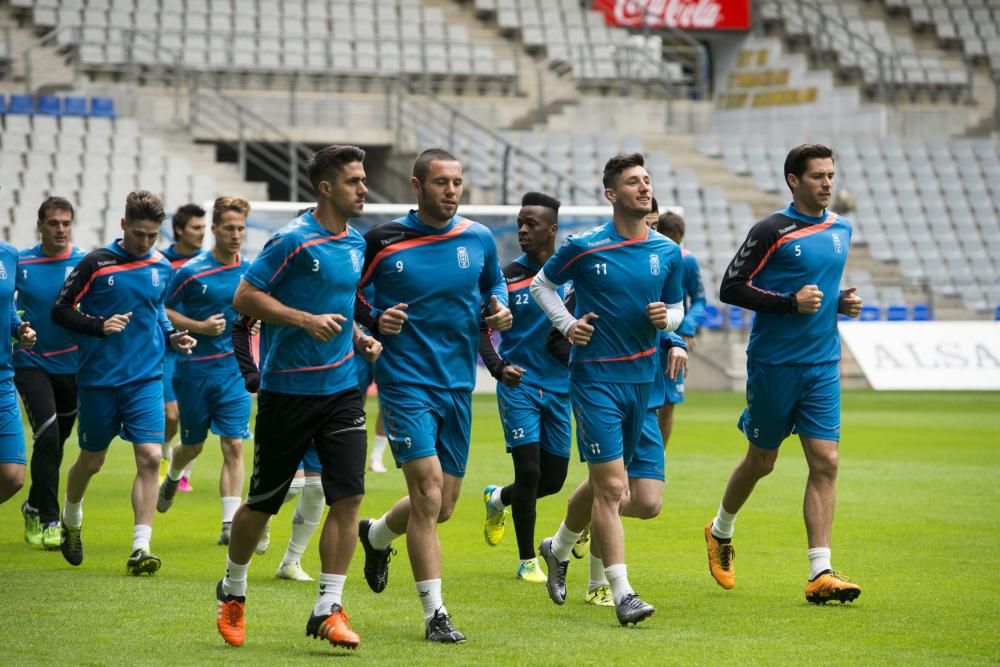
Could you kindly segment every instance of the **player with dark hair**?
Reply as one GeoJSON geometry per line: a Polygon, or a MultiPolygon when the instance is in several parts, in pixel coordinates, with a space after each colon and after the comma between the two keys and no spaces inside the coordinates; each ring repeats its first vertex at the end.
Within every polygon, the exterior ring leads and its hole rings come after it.
{"type": "Polygon", "coordinates": [[[823,145],[802,145],[790,150],[784,166],[785,180],[792,194],[792,204],[755,224],[724,273],[720,291],[721,301],[757,312],[747,348],[747,405],[737,425],[749,441],[747,453],[731,474],[717,516],[704,527],[710,573],[724,589],[735,587],[733,536],[736,515],[749,498],[758,481],[772,471],[782,441],[792,433],[798,433],[809,469],[803,509],[807,535],[810,572],[804,595],[809,602],[821,604],[831,600],[846,602],[856,599],[862,590],[832,569],[830,548],[839,457],[840,421],[840,341],[837,323],[838,313],[857,318],[863,302],[853,288],[838,290],[850,247],[852,228],[847,220],[828,210],[835,175],[833,151],[823,145]]]}
{"type": "Polygon", "coordinates": [[[25,522],[25,542],[57,550],[60,542],[58,485],[65,441],[72,431],[77,411],[76,373],[78,361],[76,341],[70,333],[52,324],[50,310],[67,276],[85,254],[71,242],[75,210],[69,201],[60,197],[47,197],[39,207],[37,222],[40,244],[20,252],[17,265],[17,308],[25,319],[41,332],[40,343],[28,349],[15,343],[13,359],[15,385],[23,401],[34,439],[31,457],[31,484],[27,498],[21,507],[25,522]]]}
{"type": "Polygon", "coordinates": [[[355,648],[361,643],[342,608],[345,578],[357,541],[358,510],[363,496],[366,453],[365,417],[354,371],[355,346],[373,360],[382,351],[379,342],[361,333],[353,323],[354,299],[364,260],[365,240],[347,221],[362,214],[367,191],[363,149],[351,146],[330,146],[318,151],[308,163],[309,176],[317,195],[317,205],[278,231],[248,268],[235,292],[234,309],[263,323],[262,334],[267,346],[261,377],[255,436],[254,469],[246,502],[236,511],[231,527],[226,573],[216,586],[218,632],[229,645],[241,646],[246,640],[245,609],[248,566],[268,519],[279,510],[309,444],[314,444],[322,466],[322,483],[329,510],[320,542],[322,570],[318,596],[306,625],[306,635],[326,639],[333,645],[355,648]]]}
{"type": "Polygon", "coordinates": [[[487,303],[486,326],[501,331],[509,330],[512,320],[507,304],[507,292],[492,233],[484,226],[456,214],[464,188],[462,166],[454,156],[440,148],[421,152],[414,165],[411,185],[419,206],[404,217],[372,229],[366,234],[367,248],[362,286],[375,284],[374,309],[359,300],[358,319],[385,342],[385,354],[374,367],[385,428],[392,452],[406,479],[408,491],[381,519],[361,521],[358,529],[365,552],[365,577],[372,590],[380,593],[386,586],[393,540],[404,533],[418,595],[422,604],[426,640],[456,644],[466,637],[453,627],[441,593],[441,554],[436,524],[449,519],[457,502],[468,459],[471,422],[471,394],[474,384],[481,303],[487,303]]]}
{"type": "Polygon", "coordinates": [[[234,356],[230,331],[236,315],[233,305],[233,297],[247,266],[240,255],[251,205],[244,198],[225,196],[214,200],[211,229],[215,241],[213,249],[185,263],[173,274],[167,294],[167,316],[176,328],[191,331],[198,342],[197,353],[177,361],[174,384],[182,421],[181,443],[174,448],[166,478],[160,485],[156,509],[164,513],[172,506],[184,468],[201,453],[209,430],[219,435],[223,458],[219,487],[222,503],[222,528],[218,541],[221,545],[228,544],[232,519],[241,501],[244,480],[243,439],[249,437],[251,398],[243,388],[243,380],[234,356]]]}
{"type": "Polygon", "coordinates": [[[523,255],[503,268],[514,324],[502,337],[499,351],[494,347],[490,331],[483,322],[480,328],[479,352],[490,373],[497,379],[497,400],[507,448],[514,462],[514,483],[505,486],[489,485],[484,490],[485,515],[484,538],[493,547],[503,538],[506,513],[512,508],[520,561],[516,575],[518,579],[544,583],[546,578],[538,563],[534,538],[537,499],[557,493],[562,488],[568,469],[571,434],[568,373],[545,349],[546,335],[551,325],[545,314],[532,299],[529,290],[531,281],[546,261],[554,254],[560,202],[551,196],[535,192],[525,193],[517,218],[518,240],[523,255]]]}
{"type": "Polygon", "coordinates": [[[558,604],[565,604],[568,557],[589,521],[610,584],[617,618],[622,625],[640,622],[653,614],[655,609],[636,595],[628,581],[624,556],[624,536],[619,512],[627,500],[629,485],[625,465],[631,461],[640,442],[653,379],[660,331],[673,331],[683,319],[679,247],[644,224],[651,208],[652,186],[641,154],[611,157],[604,169],[605,196],[613,206],[613,220],[586,233],[571,236],[535,276],[530,291],[557,329],[574,344],[570,362],[570,393],[577,424],[577,441],[581,457],[588,462],[589,479],[571,495],[565,519],[554,537],[543,539],[538,553],[547,561],[549,597],[558,604]],[[570,313],[555,288],[572,279],[578,317],[570,313]]]}
{"type": "MultiPolygon", "coordinates": [[[[199,205],[191,203],[179,207],[172,217],[172,227],[174,242],[160,251],[170,262],[172,272],[176,272],[181,266],[201,252],[206,230],[206,211],[199,205]]],[[[169,349],[164,357],[163,389],[164,395],[165,428],[164,443],[161,460],[160,483],[165,479],[172,452],[172,442],[178,430],[179,418],[179,409],[173,383],[177,357],[169,349]]],[[[178,488],[182,492],[192,491],[189,477],[193,460],[183,472],[178,488]]]]}
{"type": "Polygon", "coordinates": [[[121,223],[123,237],[86,255],[67,278],[51,310],[52,322],[77,334],[79,347],[78,388],[79,413],[78,436],[81,453],[68,472],[61,530],[61,551],[70,565],[79,566],[84,558],[81,534],[84,494],[92,477],[102,468],[111,441],[120,434],[132,443],[137,472],[131,493],[135,521],[132,550],[125,567],[131,575],[153,574],[160,568],[161,560],[149,551],[156,498],[157,476],[164,430],[161,374],[164,351],[168,344],[178,351],[189,354],[197,342],[184,331],[174,331],[166,317],[163,301],[170,273],[169,262],[154,248],[164,216],[161,199],[144,190],[129,193],[121,223]]]}
{"type": "MultiPolygon", "coordinates": [[[[685,310],[685,318],[675,333],[683,338],[687,350],[695,349],[698,323],[703,314],[707,303],[698,262],[695,256],[682,246],[683,286],[685,310]]],[[[675,405],[684,401],[684,376],[682,372],[674,379],[668,378],[666,382],[664,402],[658,413],[658,421],[664,448],[668,444],[672,431],[675,405]]],[[[683,217],[672,211],[667,211],[658,217],[656,229],[680,246],[682,244],[685,233],[685,222],[683,217]]]]}

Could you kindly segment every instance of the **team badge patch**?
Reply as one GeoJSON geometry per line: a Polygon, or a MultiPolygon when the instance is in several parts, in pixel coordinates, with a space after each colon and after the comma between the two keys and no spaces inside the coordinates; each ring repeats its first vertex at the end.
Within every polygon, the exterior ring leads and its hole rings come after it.
{"type": "Polygon", "coordinates": [[[159,274],[157,269],[153,268],[151,271],[152,285],[156,287],[160,286],[160,279],[159,274]]]}
{"type": "Polygon", "coordinates": [[[651,275],[655,276],[660,274],[660,260],[659,255],[655,254],[650,254],[650,269],[651,275]]]}
{"type": "Polygon", "coordinates": [[[3,261],[0,261],[0,280],[6,280],[8,276],[5,265],[4,265],[3,261]]]}
{"type": "Polygon", "coordinates": [[[462,246],[457,248],[457,255],[458,263],[459,267],[464,269],[469,268],[470,264],[469,254],[464,246],[462,246]]]}
{"type": "Polygon", "coordinates": [[[838,233],[833,233],[832,238],[834,249],[837,254],[841,254],[843,252],[843,248],[841,240],[838,233]]]}
{"type": "Polygon", "coordinates": [[[350,256],[353,270],[356,272],[361,272],[361,263],[358,251],[354,250],[350,250],[350,256]]]}

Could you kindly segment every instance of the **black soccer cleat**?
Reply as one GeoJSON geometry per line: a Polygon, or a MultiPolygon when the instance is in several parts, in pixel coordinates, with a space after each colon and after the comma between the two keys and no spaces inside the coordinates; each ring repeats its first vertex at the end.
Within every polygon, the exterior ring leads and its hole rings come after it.
{"type": "Polygon", "coordinates": [[[621,601],[615,608],[615,612],[620,624],[626,627],[629,623],[636,624],[654,615],[655,609],[653,606],[645,602],[634,593],[630,593],[624,597],[621,601]]]}
{"type": "Polygon", "coordinates": [[[538,553],[545,561],[548,574],[546,585],[550,599],[559,606],[566,602],[566,578],[569,561],[558,561],[552,550],[551,543],[553,538],[546,538],[539,544],[538,553]]]}
{"type": "Polygon", "coordinates": [[[82,527],[72,528],[62,522],[61,531],[60,550],[65,560],[70,564],[74,566],[78,566],[83,562],[82,531],[82,527]]]}
{"type": "Polygon", "coordinates": [[[426,623],[425,630],[425,638],[429,641],[443,643],[463,643],[466,639],[465,635],[459,631],[452,625],[450,615],[441,613],[440,609],[435,611],[433,617],[426,623]]]}
{"type": "Polygon", "coordinates": [[[157,511],[161,513],[167,512],[171,507],[179,486],[179,480],[171,480],[168,475],[161,484],[159,488],[156,506],[157,511]]]}
{"type": "Polygon", "coordinates": [[[377,549],[372,546],[368,536],[370,527],[372,523],[372,519],[365,519],[359,522],[359,538],[365,554],[364,571],[364,576],[371,590],[376,593],[382,592],[387,585],[390,558],[397,553],[391,546],[381,550],[377,549]]]}
{"type": "Polygon", "coordinates": [[[140,548],[134,550],[127,561],[126,567],[127,573],[134,576],[138,576],[144,574],[152,575],[160,569],[161,565],[161,560],[147,549],[140,548]]]}

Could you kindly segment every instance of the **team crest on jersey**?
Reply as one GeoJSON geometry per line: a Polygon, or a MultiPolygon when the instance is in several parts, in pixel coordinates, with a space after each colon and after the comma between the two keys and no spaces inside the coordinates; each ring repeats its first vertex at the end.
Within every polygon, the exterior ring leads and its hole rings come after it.
{"type": "Polygon", "coordinates": [[[159,274],[157,269],[153,268],[151,271],[152,285],[157,288],[160,284],[160,279],[159,274]]]}
{"type": "Polygon", "coordinates": [[[0,261],[0,280],[6,280],[8,276],[7,273],[6,268],[3,262],[4,261],[0,261]]]}
{"type": "Polygon", "coordinates": [[[836,253],[840,254],[843,252],[843,248],[841,240],[838,233],[833,233],[832,237],[834,249],[836,253]]]}
{"type": "Polygon", "coordinates": [[[360,272],[361,268],[360,253],[357,251],[352,249],[350,252],[350,256],[353,270],[356,272],[360,272]]]}
{"type": "Polygon", "coordinates": [[[470,267],[470,262],[469,255],[467,249],[463,246],[457,247],[457,255],[458,263],[459,267],[464,269],[470,267]]]}
{"type": "Polygon", "coordinates": [[[649,260],[650,258],[650,269],[651,275],[656,276],[660,274],[660,260],[659,255],[655,254],[651,254],[649,260]]]}

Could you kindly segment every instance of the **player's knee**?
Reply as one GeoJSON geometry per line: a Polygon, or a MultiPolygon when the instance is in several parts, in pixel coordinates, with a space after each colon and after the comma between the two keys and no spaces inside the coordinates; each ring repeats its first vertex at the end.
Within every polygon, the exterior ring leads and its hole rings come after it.
{"type": "Polygon", "coordinates": [[[425,480],[418,485],[410,495],[411,511],[420,515],[427,517],[433,517],[437,520],[440,520],[442,505],[442,492],[440,484],[435,484],[431,481],[425,480]]]}
{"type": "Polygon", "coordinates": [[[161,457],[161,451],[160,447],[143,447],[137,449],[135,454],[137,469],[140,473],[148,473],[152,470],[154,474],[158,474],[161,457]]]}
{"type": "Polygon", "coordinates": [[[24,466],[16,466],[13,465],[0,467],[0,504],[13,496],[24,487],[25,477],[24,466]]]}
{"type": "Polygon", "coordinates": [[[655,518],[660,514],[662,507],[662,500],[655,498],[644,498],[639,501],[633,511],[627,515],[642,520],[647,520],[655,518]]]}
{"type": "Polygon", "coordinates": [[[755,476],[759,478],[769,475],[773,471],[777,457],[777,450],[761,450],[759,451],[751,451],[747,456],[745,460],[747,465],[755,476]]]}
{"type": "Polygon", "coordinates": [[[520,487],[531,488],[538,488],[541,478],[540,465],[533,464],[521,464],[515,468],[514,484],[520,487]]]}
{"type": "MultiPolygon", "coordinates": [[[[242,462],[243,446],[242,440],[225,440],[221,442],[221,446],[223,457],[226,462],[242,462]]],[[[200,454],[201,448],[200,445],[197,454],[200,454]]]]}
{"type": "Polygon", "coordinates": [[[88,475],[93,475],[97,473],[102,469],[106,455],[106,450],[102,452],[88,452],[85,456],[82,450],[80,457],[75,464],[82,472],[88,475]]]}
{"type": "Polygon", "coordinates": [[[547,496],[557,493],[561,490],[565,481],[566,473],[564,470],[561,474],[557,473],[552,473],[542,476],[538,484],[538,492],[537,497],[541,498],[547,496]]]}
{"type": "Polygon", "coordinates": [[[832,479],[836,478],[839,465],[839,452],[835,449],[822,452],[814,452],[812,456],[808,459],[810,475],[826,477],[832,479]]]}
{"type": "Polygon", "coordinates": [[[594,495],[596,500],[614,504],[620,503],[626,499],[627,487],[623,480],[616,478],[602,480],[594,489],[594,495]]]}

